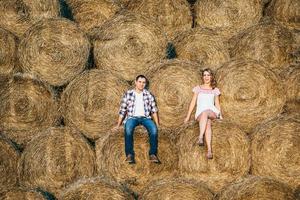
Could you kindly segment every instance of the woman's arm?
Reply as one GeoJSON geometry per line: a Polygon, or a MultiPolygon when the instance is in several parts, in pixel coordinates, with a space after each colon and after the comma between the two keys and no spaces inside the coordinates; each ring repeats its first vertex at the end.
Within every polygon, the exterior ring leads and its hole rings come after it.
{"type": "Polygon", "coordinates": [[[220,119],[223,119],[220,105],[219,96],[218,94],[217,97],[216,95],[214,99],[216,108],[220,111],[220,119]]]}
{"type": "Polygon", "coordinates": [[[196,104],[196,102],[198,94],[196,93],[194,93],[193,97],[190,103],[187,115],[184,121],[184,123],[187,123],[189,120],[192,112],[196,104]]]}

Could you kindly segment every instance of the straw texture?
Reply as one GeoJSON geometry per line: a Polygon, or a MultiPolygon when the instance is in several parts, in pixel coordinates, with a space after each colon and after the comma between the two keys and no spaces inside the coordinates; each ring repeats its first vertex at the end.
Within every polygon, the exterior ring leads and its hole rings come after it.
{"type": "Polygon", "coordinates": [[[6,30],[2,28],[0,28],[0,74],[9,74],[13,73],[15,63],[16,55],[17,43],[16,38],[13,34],[6,30]]]}
{"type": "Polygon", "coordinates": [[[44,198],[44,196],[36,191],[32,190],[28,190],[19,188],[13,188],[13,189],[5,191],[6,192],[0,193],[0,199],[3,200],[46,200],[46,198],[44,198]]]}

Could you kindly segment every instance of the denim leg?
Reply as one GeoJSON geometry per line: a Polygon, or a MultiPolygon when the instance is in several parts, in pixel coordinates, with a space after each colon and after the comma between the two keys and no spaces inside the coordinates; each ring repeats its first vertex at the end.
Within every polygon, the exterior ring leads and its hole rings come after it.
{"type": "Polygon", "coordinates": [[[135,127],[138,125],[138,119],[132,118],[130,118],[126,121],[125,126],[124,132],[125,144],[125,153],[127,157],[130,154],[134,156],[134,145],[133,136],[135,127]]]}
{"type": "Polygon", "coordinates": [[[156,124],[153,121],[153,120],[146,118],[144,118],[141,123],[147,130],[148,132],[149,137],[150,147],[149,155],[153,155],[151,154],[157,155],[158,141],[158,132],[156,124]]]}

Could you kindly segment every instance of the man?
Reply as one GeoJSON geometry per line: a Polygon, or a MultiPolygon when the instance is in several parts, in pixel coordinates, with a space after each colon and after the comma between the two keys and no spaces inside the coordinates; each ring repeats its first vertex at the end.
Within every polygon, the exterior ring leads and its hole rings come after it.
{"type": "Polygon", "coordinates": [[[143,75],[138,75],[135,80],[135,88],[126,92],[122,98],[117,126],[112,129],[117,130],[119,129],[125,117],[125,127],[124,131],[125,143],[125,148],[126,160],[130,165],[135,163],[134,155],[133,136],[135,127],[139,125],[143,125],[147,130],[149,137],[150,146],[149,157],[150,161],[156,163],[160,163],[160,162],[157,156],[158,136],[158,129],[159,123],[157,111],[158,111],[155,100],[152,94],[145,88],[147,81],[146,77],[143,75]]]}

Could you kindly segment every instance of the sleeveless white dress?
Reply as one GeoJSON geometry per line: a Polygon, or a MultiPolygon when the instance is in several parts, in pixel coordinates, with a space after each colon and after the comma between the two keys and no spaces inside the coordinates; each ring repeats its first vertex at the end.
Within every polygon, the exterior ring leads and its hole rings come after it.
{"type": "Polygon", "coordinates": [[[197,104],[196,108],[195,119],[204,111],[209,110],[213,111],[216,115],[218,117],[220,113],[220,111],[216,107],[214,104],[215,100],[215,96],[219,96],[221,94],[218,88],[210,89],[204,89],[199,87],[201,86],[197,86],[193,88],[193,92],[197,94],[197,104]]]}

